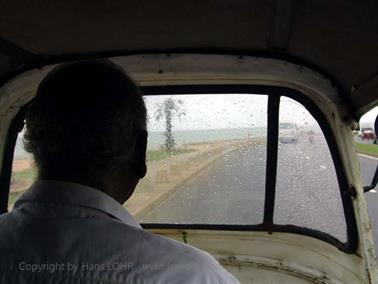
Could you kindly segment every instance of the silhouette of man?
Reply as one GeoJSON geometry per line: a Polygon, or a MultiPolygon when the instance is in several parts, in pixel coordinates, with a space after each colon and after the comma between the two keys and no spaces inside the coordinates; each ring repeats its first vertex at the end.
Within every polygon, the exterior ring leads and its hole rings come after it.
{"type": "Polygon", "coordinates": [[[38,170],[38,179],[31,187],[15,204],[13,211],[0,216],[0,256],[0,283],[185,283],[239,283],[236,279],[224,269],[207,253],[185,244],[146,232],[122,205],[132,194],[138,182],[146,173],[146,147],[147,143],[146,120],[146,110],[140,89],[132,82],[120,68],[109,61],[98,60],[94,61],[81,61],[57,67],[40,84],[35,98],[30,104],[26,119],[25,148],[33,154],[38,170]]]}

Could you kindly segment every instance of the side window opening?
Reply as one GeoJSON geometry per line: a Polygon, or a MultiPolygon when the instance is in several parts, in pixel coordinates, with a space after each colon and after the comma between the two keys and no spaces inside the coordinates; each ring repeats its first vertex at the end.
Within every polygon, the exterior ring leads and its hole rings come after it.
{"type": "Polygon", "coordinates": [[[12,209],[15,202],[30,186],[33,183],[37,176],[37,169],[33,158],[31,154],[25,151],[23,141],[24,129],[18,134],[15,148],[14,157],[12,167],[12,171],[10,187],[8,205],[8,210],[12,209]]]}
{"type": "MultiPolygon", "coordinates": [[[[364,186],[369,186],[373,179],[375,171],[378,165],[378,146],[377,138],[374,132],[374,126],[375,120],[378,115],[378,105],[362,116],[359,123],[360,125],[360,129],[354,132],[354,138],[360,164],[361,178],[364,186]]],[[[367,202],[369,216],[372,228],[375,247],[377,256],[378,254],[378,186],[377,186],[364,194],[367,202]]]]}
{"type": "Polygon", "coordinates": [[[274,219],[277,224],[289,224],[318,230],[336,237],[343,242],[347,241],[346,225],[338,181],[332,157],[322,130],[313,116],[308,112],[304,106],[294,100],[287,97],[281,97],[279,117],[279,137],[276,190],[276,205],[274,219]]]}

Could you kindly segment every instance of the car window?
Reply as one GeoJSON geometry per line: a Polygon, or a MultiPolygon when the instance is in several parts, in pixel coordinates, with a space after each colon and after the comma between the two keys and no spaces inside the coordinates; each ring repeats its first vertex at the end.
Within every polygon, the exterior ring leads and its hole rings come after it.
{"type": "Polygon", "coordinates": [[[281,123],[279,129],[279,139],[277,168],[276,199],[274,215],[274,222],[278,224],[299,226],[318,230],[336,237],[342,241],[346,241],[346,225],[337,176],[331,154],[322,131],[317,122],[304,106],[292,99],[282,96],[280,104],[279,119],[281,123]],[[294,127],[281,127],[281,125],[291,125],[294,127]]]}
{"type": "Polygon", "coordinates": [[[126,204],[137,216],[140,221],[146,223],[216,224],[257,224],[263,221],[266,158],[267,108],[267,96],[261,95],[218,94],[210,95],[149,96],[145,98],[149,114],[148,174],[138,187],[134,195],[126,204]]]}
{"type": "MultiPolygon", "coordinates": [[[[202,95],[148,96],[144,97],[148,113],[148,138],[147,161],[148,171],[146,177],[140,181],[133,195],[125,204],[128,209],[140,222],[149,223],[216,224],[259,224],[263,221],[265,182],[267,119],[267,96],[263,95],[220,94],[216,95],[202,95]]],[[[15,201],[30,185],[36,177],[37,171],[32,157],[24,150],[22,130],[17,140],[14,159],[9,204],[10,210],[15,201]]]]}

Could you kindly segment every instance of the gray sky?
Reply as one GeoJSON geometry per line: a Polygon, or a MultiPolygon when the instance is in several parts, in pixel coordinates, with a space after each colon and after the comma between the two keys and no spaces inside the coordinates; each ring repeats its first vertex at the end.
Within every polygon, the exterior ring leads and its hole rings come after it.
{"type": "MultiPolygon", "coordinates": [[[[149,131],[165,131],[165,119],[157,121],[154,116],[158,108],[167,98],[171,98],[176,101],[180,100],[183,102],[178,106],[187,114],[179,119],[173,119],[174,130],[186,130],[240,128],[263,127],[267,127],[267,95],[237,94],[225,94],[207,95],[202,95],[147,96],[146,95],[145,100],[149,116],[149,131]]],[[[281,101],[280,117],[281,121],[288,122],[293,122],[299,125],[316,125],[317,123],[303,106],[299,103],[291,99],[283,97],[281,101]]]]}
{"type": "Polygon", "coordinates": [[[176,101],[180,100],[183,102],[178,106],[187,114],[179,119],[175,118],[173,122],[174,128],[176,130],[221,129],[226,128],[238,128],[261,127],[266,126],[267,95],[257,95],[233,94],[231,95],[185,95],[163,96],[146,96],[145,100],[148,112],[150,118],[149,123],[149,131],[161,131],[165,130],[165,119],[158,121],[153,117],[159,106],[169,97],[176,101]]]}
{"type": "Polygon", "coordinates": [[[360,124],[370,124],[372,126],[378,114],[378,106],[376,106],[364,115],[362,116],[360,120],[360,124]]]}

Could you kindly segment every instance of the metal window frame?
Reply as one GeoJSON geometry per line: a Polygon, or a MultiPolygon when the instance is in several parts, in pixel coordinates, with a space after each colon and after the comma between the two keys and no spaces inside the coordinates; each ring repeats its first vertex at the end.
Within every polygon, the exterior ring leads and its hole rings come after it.
{"type": "MultiPolygon", "coordinates": [[[[229,93],[238,94],[259,94],[268,96],[268,134],[265,195],[264,214],[264,223],[255,225],[235,225],[201,224],[161,224],[157,223],[149,224],[142,224],[144,228],[175,229],[225,230],[232,231],[265,231],[269,233],[280,232],[293,233],[313,237],[334,245],[339,249],[347,253],[354,253],[358,245],[358,236],[355,215],[344,168],[334,135],[330,128],[324,115],[318,107],[307,97],[298,91],[289,88],[272,86],[250,85],[187,85],[183,86],[156,86],[142,87],[144,94],[149,95],[210,94],[225,94],[229,93]],[[310,112],[317,121],[323,132],[325,137],[333,159],[340,189],[341,198],[343,205],[345,220],[347,228],[347,240],[344,244],[336,238],[326,233],[314,229],[290,225],[278,225],[273,223],[277,162],[279,102],[282,95],[293,99],[299,102],[310,112]],[[268,175],[273,169],[272,173],[268,175]]],[[[0,175],[0,214],[7,211],[10,181],[11,177],[14,148],[17,140],[17,136],[22,128],[27,109],[26,104],[19,112],[13,120],[8,131],[2,167],[0,175]]]]}
{"type": "Polygon", "coordinates": [[[265,176],[265,194],[264,215],[263,224],[267,227],[273,226],[274,222],[275,197],[276,189],[278,147],[279,125],[279,112],[281,96],[276,96],[268,95],[268,110],[267,137],[266,169],[265,176]],[[270,198],[265,198],[268,196],[270,198]]]}
{"type": "Polygon", "coordinates": [[[148,95],[213,94],[253,94],[268,95],[268,107],[272,113],[268,112],[268,129],[266,179],[270,171],[274,171],[274,174],[269,174],[272,180],[265,186],[264,223],[256,225],[190,224],[177,224],[149,223],[141,224],[145,228],[158,229],[162,228],[169,229],[187,229],[249,231],[285,232],[292,233],[314,237],[329,243],[335,246],[342,251],[349,253],[354,253],[358,245],[358,234],[355,215],[350,191],[341,157],[340,151],[337,146],[336,139],[328,124],[326,117],[313,101],[299,91],[285,87],[254,85],[177,85],[173,86],[151,86],[142,88],[144,94],[148,95]],[[344,243],[329,234],[314,229],[290,225],[279,225],[273,223],[277,163],[278,141],[278,135],[279,101],[282,96],[288,97],[302,104],[317,121],[324,135],[332,157],[338,181],[347,230],[347,241],[344,243]],[[276,124],[273,129],[269,130],[272,126],[269,122],[276,124]],[[270,167],[275,166],[274,170],[270,167]]]}

